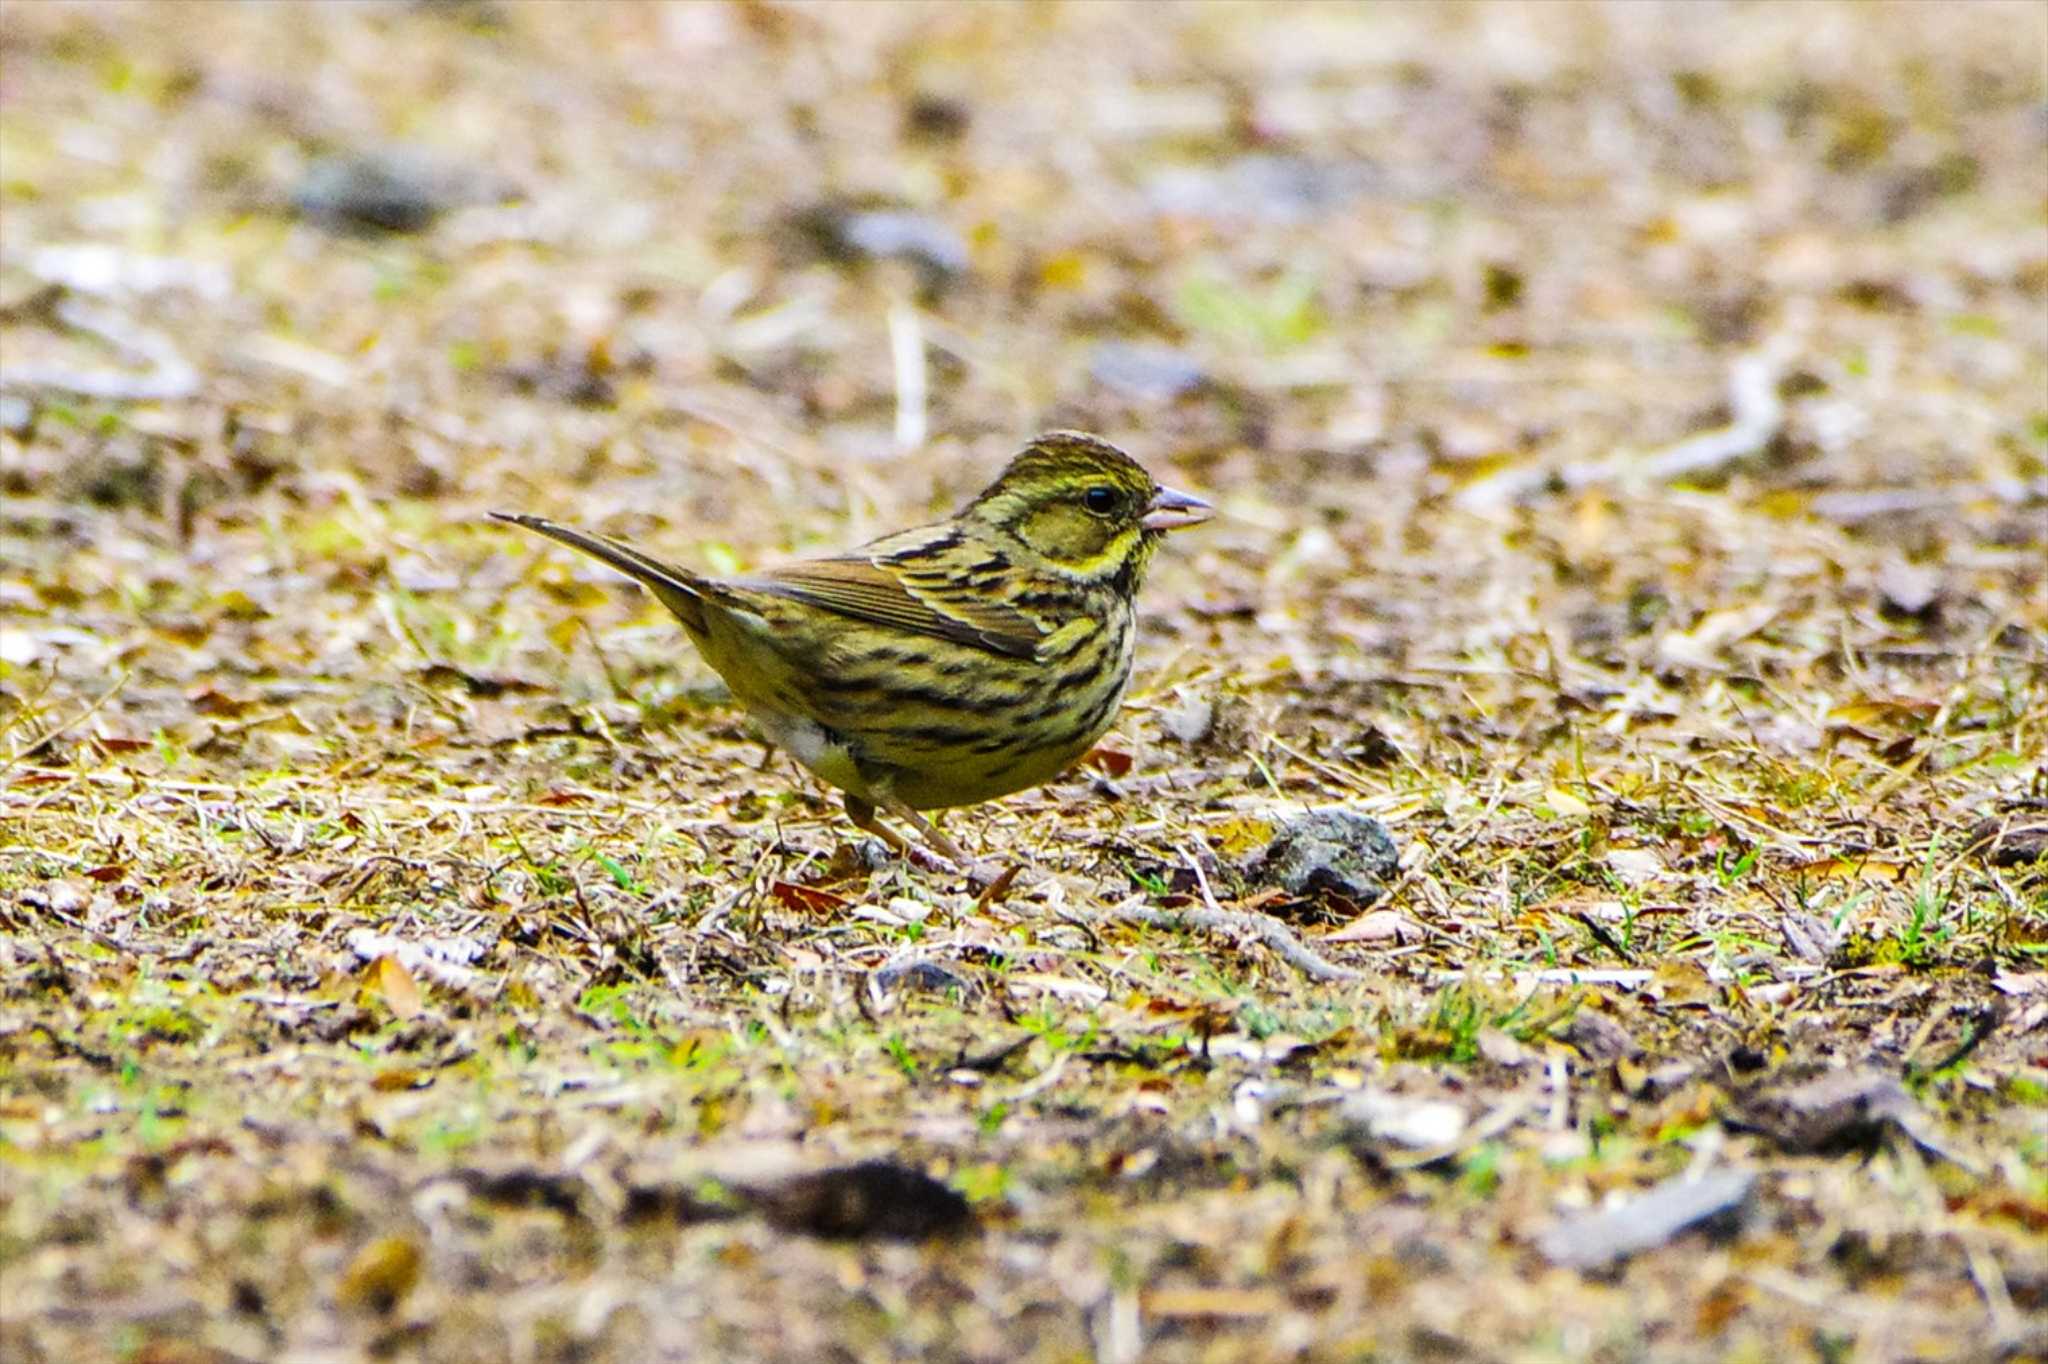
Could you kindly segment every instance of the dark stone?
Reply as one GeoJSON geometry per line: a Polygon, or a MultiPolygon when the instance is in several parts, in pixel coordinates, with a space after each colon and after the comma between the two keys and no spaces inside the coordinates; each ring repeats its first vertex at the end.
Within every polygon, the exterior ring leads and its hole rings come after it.
{"type": "Polygon", "coordinates": [[[1728,1120],[1731,1127],[1763,1134],[1785,1151],[1797,1154],[1831,1154],[1874,1149],[1894,1126],[1908,1131],[1917,1112],[1913,1099],[1896,1079],[1869,1068],[1829,1072],[1797,1084],[1755,1089],[1738,1097],[1728,1120]]]}
{"type": "Polygon", "coordinates": [[[918,1170],[883,1158],[794,1176],[771,1187],[752,1191],[755,1204],[772,1225],[787,1231],[834,1239],[878,1238],[916,1240],[960,1231],[972,1221],[969,1207],[963,1195],[918,1170]]]}
{"type": "Polygon", "coordinates": [[[517,197],[512,190],[492,177],[460,165],[442,163],[422,153],[402,148],[329,157],[313,162],[292,194],[292,206],[301,216],[332,231],[363,233],[411,233],[425,230],[443,213],[462,205],[517,197]]]}
{"type": "Polygon", "coordinates": [[[932,93],[919,93],[907,103],[904,113],[905,131],[912,137],[929,141],[951,141],[964,135],[972,121],[972,108],[966,101],[932,93]]]}
{"type": "Polygon", "coordinates": [[[900,208],[853,208],[833,203],[801,210],[792,219],[799,233],[828,259],[851,263],[888,259],[903,261],[916,268],[925,289],[936,289],[967,274],[971,262],[966,240],[949,225],[927,214],[900,208]]]}
{"type": "Polygon", "coordinates": [[[981,991],[974,980],[955,971],[945,964],[928,958],[887,963],[877,969],[868,977],[872,988],[879,993],[920,992],[944,995],[951,993],[964,1000],[977,996],[981,991]]]}
{"type": "Polygon", "coordinates": [[[1277,886],[1293,895],[1306,898],[1329,894],[1340,896],[1363,907],[1379,899],[1398,867],[1399,855],[1394,841],[1380,821],[1345,807],[1325,807],[1288,821],[1247,870],[1254,881],[1277,886]]]}

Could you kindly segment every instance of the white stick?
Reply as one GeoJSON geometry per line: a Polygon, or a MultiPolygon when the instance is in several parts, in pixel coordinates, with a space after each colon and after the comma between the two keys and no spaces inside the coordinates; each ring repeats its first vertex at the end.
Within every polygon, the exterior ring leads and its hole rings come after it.
{"type": "Polygon", "coordinates": [[[895,438],[899,451],[908,452],[922,445],[928,433],[928,392],[926,350],[921,323],[914,308],[903,302],[892,305],[887,316],[895,380],[895,438]]]}

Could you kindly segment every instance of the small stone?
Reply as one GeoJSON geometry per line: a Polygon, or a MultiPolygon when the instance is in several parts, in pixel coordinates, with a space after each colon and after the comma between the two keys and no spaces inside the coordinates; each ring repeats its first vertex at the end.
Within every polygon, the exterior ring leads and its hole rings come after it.
{"type": "Polygon", "coordinates": [[[1199,165],[1170,167],[1156,174],[1147,185],[1147,196],[1155,210],[1175,215],[1229,221],[1299,222],[1319,218],[1337,210],[1372,187],[1375,176],[1365,163],[1317,160],[1287,155],[1258,153],[1240,157],[1221,166],[1199,165]]]}
{"type": "Polygon", "coordinates": [[[1879,572],[1877,584],[1883,610],[1889,615],[1915,619],[1925,619],[1934,613],[1939,604],[1942,584],[1938,571],[1931,567],[1895,557],[1886,562],[1879,572]]]}
{"type": "Polygon", "coordinates": [[[44,897],[47,908],[54,914],[75,914],[85,908],[88,898],[86,891],[75,881],[59,879],[48,882],[44,890],[44,897]]]}
{"type": "Polygon", "coordinates": [[[1098,346],[1091,357],[1090,372],[1093,380],[1130,398],[1147,402],[1166,402],[1203,388],[1208,379],[1200,364],[1182,352],[1165,346],[1107,342],[1098,346]]]}
{"type": "Polygon", "coordinates": [[[1343,1121],[1355,1138],[1419,1149],[1448,1146],[1462,1137],[1468,1121],[1461,1106],[1445,1100],[1426,1099],[1377,1090],[1365,1090],[1344,1099],[1339,1110],[1343,1121]]]}
{"type": "Polygon", "coordinates": [[[32,433],[35,423],[35,409],[28,400],[17,395],[0,395],[0,430],[7,434],[25,438],[32,433]]]}
{"type": "Polygon", "coordinates": [[[1480,1030],[1475,1040],[1478,1052],[1484,1060],[1504,1068],[1518,1068],[1529,1063],[1532,1058],[1532,1051],[1521,1042],[1499,1029],[1490,1027],[1480,1030]]]}
{"type": "Polygon", "coordinates": [[[1573,1017],[1565,1032],[1565,1039],[1583,1056],[1596,1064],[1641,1057],[1642,1049],[1622,1026],[1606,1014],[1583,1009],[1573,1017]]]}
{"type": "Polygon", "coordinates": [[[1760,1087],[1736,1098],[1730,1125],[1767,1135],[1788,1153],[1827,1153],[1872,1149],[1891,1127],[1912,1132],[1917,1105],[1897,1079],[1873,1069],[1858,1068],[1828,1072],[1796,1084],[1760,1087]]]}
{"type": "Polygon", "coordinates": [[[311,164],[293,193],[292,205],[301,216],[332,231],[410,233],[425,230],[443,213],[466,204],[516,197],[511,189],[488,175],[411,149],[398,148],[326,158],[311,164]]]}
{"type": "Polygon", "coordinates": [[[1254,879],[1281,888],[1298,898],[1335,894],[1362,906],[1377,901],[1398,867],[1399,855],[1393,839],[1379,821],[1346,807],[1325,807],[1287,821],[1249,870],[1254,879]]]}
{"type": "Polygon", "coordinates": [[[966,241],[951,226],[929,215],[907,210],[883,208],[855,209],[829,204],[801,211],[795,217],[796,226],[828,257],[839,260],[897,259],[916,266],[927,287],[935,287],[967,273],[971,258],[966,241]]]}
{"type": "Polygon", "coordinates": [[[2005,867],[2025,867],[2048,860],[2048,805],[2036,807],[2029,801],[2003,815],[1987,817],[1972,827],[1969,836],[1969,851],[1991,865],[2005,867]]]}
{"type": "Polygon", "coordinates": [[[915,138],[935,142],[956,140],[967,132],[972,120],[972,108],[966,100],[947,95],[927,92],[913,96],[904,110],[904,126],[906,133],[915,138]]]}
{"type": "Polygon", "coordinates": [[[1164,734],[1182,744],[1195,745],[1208,738],[1214,728],[1216,715],[1215,703],[1202,698],[1189,696],[1181,698],[1176,704],[1159,713],[1159,725],[1164,734]]]}
{"type": "Polygon", "coordinates": [[[972,1224],[972,1213],[963,1195],[916,1169],[884,1158],[797,1175],[752,1192],[752,1200],[771,1225],[781,1230],[837,1240],[867,1239],[920,1240],[957,1233],[972,1224]]]}
{"type": "Polygon", "coordinates": [[[897,993],[925,993],[944,996],[950,994],[964,1000],[979,996],[980,989],[974,980],[961,974],[945,964],[928,958],[919,958],[884,964],[869,976],[870,987],[878,994],[897,993]]]}
{"type": "Polygon", "coordinates": [[[1664,875],[1666,871],[1663,859],[1655,850],[1647,848],[1614,848],[1607,855],[1608,866],[1629,885],[1639,885],[1655,881],[1664,875]]]}
{"type": "Polygon", "coordinates": [[[1663,1245],[1692,1228],[1738,1221],[1753,1192],[1756,1178],[1748,1172],[1724,1171],[1693,1179],[1678,1177],[1656,1185],[1627,1203],[1574,1217],[1555,1225],[1539,1238],[1539,1249],[1553,1264],[1581,1270],[1597,1270],[1663,1245]]]}

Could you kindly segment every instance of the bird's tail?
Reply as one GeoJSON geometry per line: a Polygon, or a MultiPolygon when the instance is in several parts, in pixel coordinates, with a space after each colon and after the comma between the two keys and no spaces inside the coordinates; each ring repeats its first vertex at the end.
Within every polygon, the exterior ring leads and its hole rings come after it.
{"type": "Polygon", "coordinates": [[[518,513],[492,512],[493,517],[533,531],[588,554],[645,586],[690,629],[701,633],[705,628],[703,605],[712,594],[706,581],[684,569],[661,562],[613,538],[591,534],[536,516],[518,513]]]}

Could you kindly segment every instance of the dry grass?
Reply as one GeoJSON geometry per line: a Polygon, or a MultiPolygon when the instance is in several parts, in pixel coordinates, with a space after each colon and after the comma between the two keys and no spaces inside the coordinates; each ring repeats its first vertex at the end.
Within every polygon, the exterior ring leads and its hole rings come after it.
{"type": "Polygon", "coordinates": [[[2048,1354],[2048,882],[2040,862],[2048,789],[2048,29],[2037,6],[719,7],[13,5],[0,10],[0,639],[0,1352],[11,1359],[1968,1360],[2048,1354]],[[1030,430],[1097,428],[1227,513],[1161,559],[1116,777],[1095,773],[948,819],[956,838],[1029,870],[999,893],[859,856],[833,799],[756,745],[658,608],[604,574],[483,519],[516,507],[635,535],[713,569],[854,541],[951,505],[1030,430]],[[1241,870],[1288,816],[1335,802],[1376,814],[1401,842],[1404,870],[1378,910],[1287,903],[1241,870]],[[430,229],[351,237],[286,211],[309,160],[394,142],[464,168],[430,229]],[[1756,1176],[1732,1214],[1604,1269],[1552,1263],[1575,1214],[1718,1170],[1756,1176]],[[843,212],[877,202],[919,215],[927,262],[844,260],[843,212]],[[1834,1070],[1893,1079],[1881,1120],[1786,1118],[1834,1070]],[[921,1240],[951,1207],[936,1186],[787,1181],[880,1156],[966,1196],[969,1226],[921,1240]],[[1104,342],[1172,348],[1137,387],[1104,342]]]}

